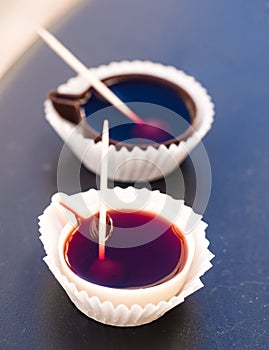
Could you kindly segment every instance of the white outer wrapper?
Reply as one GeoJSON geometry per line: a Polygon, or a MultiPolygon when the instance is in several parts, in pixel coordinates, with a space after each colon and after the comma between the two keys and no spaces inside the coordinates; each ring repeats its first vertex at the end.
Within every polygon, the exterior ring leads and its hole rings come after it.
{"type": "MultiPolygon", "coordinates": [[[[150,194],[149,202],[152,203],[151,208],[163,207],[165,202],[169,201],[167,211],[162,212],[162,216],[168,219],[171,214],[170,208],[174,208],[179,214],[176,219],[176,224],[184,231],[190,215],[195,216],[198,221],[188,234],[192,234],[194,241],[194,255],[184,283],[180,290],[166,301],[165,296],[155,305],[151,303],[142,306],[138,303],[126,306],[122,297],[121,302],[123,303],[116,306],[109,300],[103,301],[96,295],[89,295],[87,291],[80,289],[74,282],[69,280],[63,273],[58,253],[58,241],[61,233],[68,220],[67,216],[56,203],[51,203],[39,218],[40,234],[40,239],[43,243],[46,254],[44,260],[53,274],[62,286],[76,307],[87,316],[95,320],[105,324],[117,326],[137,326],[151,322],[157,319],[174,307],[183,302],[186,297],[204,286],[200,278],[206,271],[212,267],[211,261],[214,256],[208,249],[209,242],[205,236],[205,229],[208,225],[202,221],[200,216],[194,213],[191,208],[184,205],[183,201],[174,199],[157,191],[149,191],[146,189],[135,190],[137,194],[150,194]]],[[[127,203],[126,208],[130,207],[127,202],[134,196],[134,187],[123,189],[116,187],[114,190],[120,198],[127,203]]],[[[99,201],[99,191],[92,189],[81,194],[70,196],[70,198],[80,195],[86,200],[99,201]]],[[[143,298],[140,303],[143,304],[143,298]]]]}
{"type": "MultiPolygon", "coordinates": [[[[136,145],[130,152],[123,146],[118,150],[112,145],[110,145],[109,160],[109,170],[108,177],[116,181],[131,182],[139,180],[151,181],[165,176],[171,172],[183,161],[193,148],[197,145],[210,129],[213,122],[214,114],[214,106],[207,92],[193,77],[188,75],[172,66],[165,66],[159,63],[155,63],[148,61],[123,61],[119,62],[113,62],[108,65],[103,65],[99,67],[90,69],[99,79],[104,79],[114,75],[129,74],[147,74],[167,80],[179,86],[183,89],[192,97],[197,109],[197,122],[194,133],[185,141],[181,141],[178,145],[172,144],[168,147],[162,145],[157,149],[149,145],[144,151],[136,145]]],[[[44,105],[46,119],[62,139],[69,147],[85,167],[97,174],[100,172],[101,141],[95,144],[92,139],[86,138],[82,135],[81,131],[72,123],[64,119],[58,114],[49,100],[46,100],[44,105]]],[[[80,93],[90,87],[89,83],[80,75],[70,79],[65,84],[58,86],[58,91],[62,93],[80,93]]]]}

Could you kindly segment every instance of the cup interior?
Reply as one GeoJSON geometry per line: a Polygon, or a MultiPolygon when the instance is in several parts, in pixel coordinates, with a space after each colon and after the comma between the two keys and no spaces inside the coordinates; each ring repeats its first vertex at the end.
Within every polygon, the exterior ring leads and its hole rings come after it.
{"type": "Polygon", "coordinates": [[[101,95],[92,88],[86,90],[82,93],[78,95],[54,93],[49,94],[54,106],[61,115],[61,116],[78,124],[81,123],[84,136],[91,138],[98,142],[102,131],[102,123],[104,119],[108,119],[110,124],[110,144],[125,146],[131,148],[138,144],[142,149],[152,145],[156,147],[160,144],[168,146],[172,143],[177,143],[188,138],[193,132],[197,117],[196,105],[193,99],[182,87],[175,83],[153,75],[144,73],[142,74],[122,74],[109,76],[102,80],[115,94],[146,122],[141,125],[137,124],[130,121],[114,107],[109,104],[101,95]]]}
{"type": "Polygon", "coordinates": [[[97,289],[104,290],[109,290],[109,293],[120,290],[127,294],[134,293],[138,290],[152,291],[156,291],[166,285],[168,289],[170,284],[178,283],[178,289],[183,282],[191,264],[194,254],[194,244],[193,237],[190,235],[184,237],[184,262],[181,261],[177,267],[177,271],[173,271],[173,273],[162,280],[158,281],[150,285],[142,286],[138,286],[134,288],[123,288],[109,287],[90,282],[79,276],[71,267],[66,257],[66,247],[67,243],[76,231],[73,226],[67,223],[60,235],[58,243],[58,253],[61,265],[64,273],[68,276],[70,281],[74,281],[77,286],[80,286],[80,289],[91,290],[91,286],[95,285],[97,289]]]}

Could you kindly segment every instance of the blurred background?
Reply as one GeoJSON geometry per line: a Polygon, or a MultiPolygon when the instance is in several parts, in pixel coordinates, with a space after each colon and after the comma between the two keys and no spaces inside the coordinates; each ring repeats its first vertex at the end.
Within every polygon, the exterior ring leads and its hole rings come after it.
{"type": "Polygon", "coordinates": [[[34,41],[35,37],[35,28],[40,25],[45,26],[51,25],[59,18],[67,13],[81,0],[10,0],[0,0],[0,36],[1,48],[0,71],[0,79],[6,72],[34,41]]]}

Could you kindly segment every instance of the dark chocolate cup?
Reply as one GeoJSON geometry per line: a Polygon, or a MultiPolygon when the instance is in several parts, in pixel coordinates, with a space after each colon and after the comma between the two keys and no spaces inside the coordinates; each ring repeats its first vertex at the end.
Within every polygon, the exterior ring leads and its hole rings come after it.
{"type": "MultiPolygon", "coordinates": [[[[214,114],[214,107],[209,96],[204,88],[192,77],[172,67],[146,61],[113,62],[106,66],[101,66],[93,70],[97,77],[109,85],[116,81],[121,81],[130,77],[144,77],[153,81],[160,81],[176,91],[185,105],[190,117],[190,123],[184,131],[178,135],[171,134],[171,138],[163,142],[155,142],[148,144],[141,143],[136,144],[110,139],[110,162],[109,177],[118,181],[128,181],[132,182],[141,179],[149,181],[157,179],[173,171],[176,167],[201,140],[211,127],[214,114]]],[[[86,122],[84,113],[81,107],[91,97],[92,89],[83,78],[78,76],[69,80],[68,82],[49,94],[49,98],[45,104],[46,118],[52,126],[78,157],[82,158],[82,150],[87,144],[89,155],[84,157],[82,161],[87,168],[95,173],[99,173],[96,154],[100,154],[100,133],[86,122]],[[92,143],[90,148],[88,141],[92,143]]]]}
{"type": "MultiPolygon", "coordinates": [[[[50,92],[48,96],[52,103],[55,109],[61,117],[75,124],[75,125],[82,124],[85,131],[85,135],[90,138],[95,140],[95,142],[100,141],[101,137],[100,133],[88,122],[83,107],[87,103],[91,103],[91,100],[93,93],[99,96],[92,87],[90,87],[78,94],[68,94],[59,92],[56,90],[50,92]]],[[[124,74],[120,75],[114,76],[102,80],[107,86],[111,86],[112,84],[125,82],[129,80],[134,81],[142,79],[153,84],[160,84],[170,90],[173,94],[177,95],[180,102],[183,102],[188,112],[190,119],[190,123],[186,123],[186,129],[178,135],[167,135],[169,139],[161,142],[164,145],[168,147],[172,144],[177,144],[191,136],[195,129],[197,121],[197,109],[194,101],[188,93],[178,85],[165,79],[144,74],[135,75],[133,74],[124,74]]],[[[127,143],[110,138],[110,144],[114,145],[118,148],[118,144],[127,147],[130,151],[134,146],[138,146],[143,149],[147,148],[148,144],[141,143],[137,144],[127,143]]],[[[158,148],[160,144],[160,142],[154,142],[151,146],[158,148]]],[[[161,128],[155,127],[156,131],[157,131],[161,128]]],[[[149,103],[143,101],[140,102],[145,103],[149,103]]],[[[100,97],[98,98],[102,99],[104,98],[100,97]]],[[[128,101],[129,103],[134,101],[128,101]]]]}

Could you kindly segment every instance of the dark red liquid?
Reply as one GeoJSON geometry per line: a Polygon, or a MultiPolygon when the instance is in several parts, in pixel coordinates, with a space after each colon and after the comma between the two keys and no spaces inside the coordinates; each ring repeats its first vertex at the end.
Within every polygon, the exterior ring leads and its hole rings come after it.
{"type": "Polygon", "coordinates": [[[89,226],[94,217],[83,221],[77,231],[71,233],[65,244],[65,258],[70,268],[80,277],[90,282],[109,287],[122,288],[133,288],[158,284],[170,278],[184,267],[187,251],[184,237],[175,226],[167,221],[148,212],[142,211],[130,213],[126,212],[110,211],[109,214],[113,220],[114,226],[113,234],[106,243],[105,260],[103,261],[98,260],[98,243],[89,237],[89,226]]]}
{"type": "Polygon", "coordinates": [[[194,112],[193,101],[176,85],[168,81],[156,77],[144,75],[132,75],[128,74],[109,78],[105,80],[105,84],[125,103],[138,103],[130,106],[145,123],[141,125],[128,121],[124,115],[112,106],[109,111],[105,108],[111,105],[93,89],[91,91],[91,97],[82,107],[86,116],[86,121],[98,134],[102,132],[103,120],[108,118],[110,127],[110,139],[119,142],[123,142],[133,144],[149,144],[162,143],[171,140],[185,132],[192,122],[194,112]],[[149,103],[167,108],[166,110],[149,107],[149,103]],[[168,110],[176,112],[171,114],[168,110]]]}

